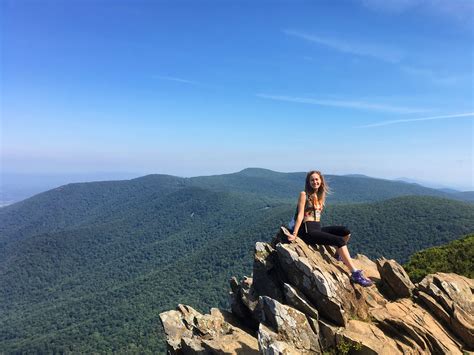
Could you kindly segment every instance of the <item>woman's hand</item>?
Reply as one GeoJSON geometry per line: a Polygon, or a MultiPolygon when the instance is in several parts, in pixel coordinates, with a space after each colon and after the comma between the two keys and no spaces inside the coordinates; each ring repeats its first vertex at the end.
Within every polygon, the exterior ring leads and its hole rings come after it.
{"type": "Polygon", "coordinates": [[[288,229],[286,227],[282,226],[281,225],[281,230],[287,238],[289,242],[291,242],[295,240],[297,236],[298,235],[290,233],[288,229]]]}

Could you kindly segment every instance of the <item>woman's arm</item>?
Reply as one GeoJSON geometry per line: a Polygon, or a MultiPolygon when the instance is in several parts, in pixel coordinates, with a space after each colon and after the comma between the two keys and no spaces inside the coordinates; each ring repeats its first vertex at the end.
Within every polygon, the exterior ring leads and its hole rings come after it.
{"type": "Polygon", "coordinates": [[[299,195],[298,206],[298,212],[293,233],[293,236],[296,238],[298,232],[301,225],[303,221],[304,215],[304,210],[306,198],[306,194],[303,190],[299,195]]]}

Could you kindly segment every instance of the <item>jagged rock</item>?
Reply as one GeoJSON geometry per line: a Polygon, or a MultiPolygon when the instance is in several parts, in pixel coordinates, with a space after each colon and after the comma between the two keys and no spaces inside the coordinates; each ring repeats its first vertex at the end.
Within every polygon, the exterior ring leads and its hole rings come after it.
{"type": "Polygon", "coordinates": [[[415,287],[408,275],[400,264],[399,264],[394,260],[388,260],[384,258],[379,258],[376,262],[381,279],[381,283],[380,284],[382,292],[388,297],[393,300],[401,298],[411,297],[415,287]]]}
{"type": "Polygon", "coordinates": [[[204,355],[209,352],[207,352],[202,345],[202,343],[199,339],[193,338],[183,338],[182,337],[180,346],[181,344],[180,350],[175,350],[178,352],[186,355],[189,354],[204,355]]]}
{"type": "Polygon", "coordinates": [[[341,327],[337,327],[329,324],[320,319],[318,322],[319,327],[320,331],[319,333],[320,335],[320,343],[323,350],[332,349],[336,348],[336,334],[343,328],[341,327]]]}
{"type": "Polygon", "coordinates": [[[288,343],[294,348],[302,352],[321,352],[321,348],[319,342],[319,338],[318,329],[314,329],[314,323],[309,321],[305,314],[291,307],[282,304],[266,296],[260,297],[260,304],[262,309],[263,323],[274,329],[279,336],[279,339],[288,343]]]}
{"type": "MultiPolygon", "coordinates": [[[[345,328],[342,328],[340,332],[336,333],[336,348],[340,348],[344,345],[347,349],[357,350],[357,354],[385,354],[390,355],[401,354],[405,353],[397,347],[398,344],[392,339],[388,337],[378,328],[373,324],[356,320],[350,320],[345,328]]],[[[405,350],[410,350],[407,346],[405,350]]]]}
{"type": "Polygon", "coordinates": [[[303,294],[302,294],[296,289],[290,285],[285,283],[284,285],[285,299],[287,304],[309,316],[317,320],[319,319],[318,311],[313,307],[303,294]]]}
{"type": "Polygon", "coordinates": [[[474,289],[474,280],[456,274],[436,273],[425,277],[417,286],[416,292],[418,297],[429,310],[433,312],[438,319],[452,330],[466,346],[470,350],[474,350],[474,299],[473,295],[474,289]]]}
{"type": "Polygon", "coordinates": [[[217,309],[211,309],[211,314],[202,315],[191,307],[183,305],[178,305],[177,310],[173,311],[164,312],[159,315],[167,337],[168,351],[172,354],[258,354],[258,343],[257,339],[241,329],[243,327],[236,323],[232,324],[228,321],[235,322],[232,316],[217,309]]]}
{"type": "Polygon", "coordinates": [[[247,307],[242,303],[239,283],[236,277],[232,277],[229,281],[229,283],[231,290],[229,293],[229,303],[232,313],[241,319],[245,319],[250,318],[250,313],[247,307]]]}
{"type": "Polygon", "coordinates": [[[269,243],[257,242],[255,246],[254,255],[253,278],[253,286],[255,289],[255,293],[261,296],[265,295],[271,298],[282,302],[283,298],[283,294],[281,290],[281,273],[277,264],[275,251],[269,243]]]}
{"type": "Polygon", "coordinates": [[[176,311],[165,312],[160,315],[168,340],[168,348],[171,353],[196,354],[236,353],[243,354],[259,351],[264,354],[315,354],[323,352],[336,353],[380,354],[460,354],[473,348],[474,315],[474,280],[452,274],[431,274],[414,288],[402,267],[393,261],[382,259],[375,263],[363,255],[359,255],[353,259],[355,266],[364,270],[365,275],[376,281],[378,285],[366,288],[351,283],[346,267],[334,258],[333,247],[309,246],[298,238],[292,243],[278,243],[278,236],[271,244],[256,243],[253,278],[246,277],[239,281],[232,277],[230,295],[232,314],[211,310],[211,315],[203,315],[189,307],[180,305],[176,311]],[[388,300],[380,290],[390,295],[388,300]]]}
{"type": "Polygon", "coordinates": [[[308,351],[302,351],[293,347],[280,336],[276,333],[263,324],[261,323],[259,327],[258,336],[259,350],[261,354],[266,355],[298,355],[304,353],[308,353],[308,351]]]}
{"type": "Polygon", "coordinates": [[[169,351],[173,353],[177,352],[181,347],[181,339],[188,339],[192,337],[192,331],[185,326],[182,315],[179,311],[173,310],[169,310],[171,311],[164,312],[160,314],[160,319],[163,325],[164,331],[167,336],[167,342],[169,351]]]}
{"type": "MultiPolygon", "coordinates": [[[[289,282],[305,295],[308,300],[318,309],[318,313],[339,326],[344,326],[349,318],[355,316],[361,319],[368,319],[368,306],[364,295],[367,291],[357,285],[351,284],[348,274],[341,263],[334,260],[328,261],[323,253],[328,251],[323,248],[316,250],[305,244],[301,239],[297,238],[293,244],[278,244],[276,248],[281,265],[289,282]]],[[[382,299],[375,295],[370,300],[382,299]]]]}
{"type": "Polygon", "coordinates": [[[230,281],[231,291],[229,294],[229,302],[233,313],[247,326],[253,329],[257,329],[258,327],[260,316],[258,308],[257,310],[258,302],[258,296],[252,286],[253,282],[252,278],[246,277],[239,283],[234,276],[230,281]]]}
{"type": "Polygon", "coordinates": [[[459,345],[446,330],[438,322],[432,315],[420,307],[410,299],[403,298],[397,301],[387,303],[385,307],[380,307],[375,309],[371,309],[371,314],[373,318],[378,324],[380,329],[391,335],[400,344],[409,344],[411,348],[420,353],[447,354],[461,354],[459,345]]]}

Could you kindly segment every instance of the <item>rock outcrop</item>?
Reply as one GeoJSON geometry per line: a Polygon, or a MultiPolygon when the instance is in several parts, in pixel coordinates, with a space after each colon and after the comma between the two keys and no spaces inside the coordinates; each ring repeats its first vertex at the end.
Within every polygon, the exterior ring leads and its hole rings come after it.
{"type": "Polygon", "coordinates": [[[210,315],[203,315],[188,306],[179,305],[177,310],[165,312],[160,315],[167,338],[169,352],[173,354],[311,354],[331,353],[386,354],[460,354],[474,350],[474,280],[453,274],[439,274],[429,275],[418,284],[413,285],[403,268],[393,260],[379,259],[375,263],[361,254],[354,258],[355,265],[376,282],[374,286],[366,288],[353,284],[343,263],[334,259],[334,249],[320,246],[309,246],[299,239],[290,244],[280,242],[282,237],[278,234],[272,244],[256,242],[253,277],[246,277],[240,281],[233,277],[230,282],[230,312],[212,309],[210,315]]]}

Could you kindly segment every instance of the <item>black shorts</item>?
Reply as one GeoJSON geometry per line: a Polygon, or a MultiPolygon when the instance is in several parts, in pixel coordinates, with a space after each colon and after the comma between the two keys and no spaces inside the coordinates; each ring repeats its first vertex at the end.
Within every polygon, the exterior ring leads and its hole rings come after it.
{"type": "Polygon", "coordinates": [[[320,222],[309,221],[302,224],[299,230],[298,236],[310,245],[316,244],[334,246],[339,248],[347,244],[344,237],[350,234],[350,230],[343,226],[335,226],[321,227],[320,222]]]}

